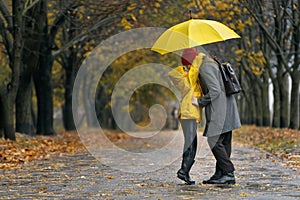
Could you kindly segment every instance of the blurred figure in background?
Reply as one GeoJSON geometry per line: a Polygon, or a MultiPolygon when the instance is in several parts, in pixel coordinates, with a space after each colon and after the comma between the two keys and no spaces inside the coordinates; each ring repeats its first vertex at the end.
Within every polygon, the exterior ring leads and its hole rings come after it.
{"type": "Polygon", "coordinates": [[[178,122],[179,124],[178,119],[178,108],[175,106],[174,106],[171,112],[172,118],[172,129],[174,130],[178,130],[178,122]]]}

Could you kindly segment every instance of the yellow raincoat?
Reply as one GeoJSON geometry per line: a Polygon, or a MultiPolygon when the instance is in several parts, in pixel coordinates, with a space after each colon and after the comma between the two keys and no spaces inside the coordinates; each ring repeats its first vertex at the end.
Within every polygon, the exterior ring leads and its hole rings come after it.
{"type": "Polygon", "coordinates": [[[185,72],[183,66],[179,66],[175,68],[169,72],[169,76],[173,83],[180,92],[181,93],[181,97],[179,113],[178,118],[181,119],[195,119],[198,121],[196,122],[201,122],[202,118],[202,107],[198,107],[192,104],[192,100],[193,96],[197,98],[199,98],[203,96],[202,90],[200,84],[198,77],[199,69],[202,63],[203,54],[199,54],[194,60],[188,72],[185,72]]]}

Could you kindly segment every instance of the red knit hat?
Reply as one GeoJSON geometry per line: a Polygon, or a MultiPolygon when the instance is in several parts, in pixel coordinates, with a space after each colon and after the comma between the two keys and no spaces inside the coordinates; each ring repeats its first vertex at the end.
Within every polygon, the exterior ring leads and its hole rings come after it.
{"type": "Polygon", "coordinates": [[[194,48],[186,48],[188,49],[184,49],[182,53],[181,60],[181,61],[184,66],[191,65],[193,61],[198,54],[197,50],[194,48]]]}

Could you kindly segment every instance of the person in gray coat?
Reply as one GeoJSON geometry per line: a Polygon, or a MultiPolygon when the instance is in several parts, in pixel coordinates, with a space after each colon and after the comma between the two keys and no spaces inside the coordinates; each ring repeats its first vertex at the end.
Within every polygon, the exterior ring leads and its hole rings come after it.
{"type": "Polygon", "coordinates": [[[207,141],[216,160],[216,167],[214,175],[208,180],[202,182],[206,184],[235,184],[234,170],[235,170],[234,166],[230,159],[231,154],[232,136],[232,130],[240,127],[241,125],[238,111],[234,95],[226,96],[221,74],[217,62],[211,58],[204,56],[199,73],[200,83],[204,96],[198,99],[197,103],[205,108],[206,123],[203,135],[208,137],[207,141]]]}

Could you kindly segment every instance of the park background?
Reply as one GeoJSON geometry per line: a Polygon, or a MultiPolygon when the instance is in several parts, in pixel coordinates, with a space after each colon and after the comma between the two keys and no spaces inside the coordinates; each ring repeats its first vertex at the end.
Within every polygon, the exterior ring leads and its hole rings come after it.
{"type": "MultiPolygon", "coordinates": [[[[204,46],[212,55],[216,54],[220,60],[232,63],[243,89],[236,97],[243,127],[236,132],[236,139],[250,145],[258,146],[289,160],[293,166],[299,166],[299,141],[300,107],[299,102],[300,88],[300,6],[299,0],[269,0],[265,1],[255,0],[225,0],[219,1],[201,0],[151,0],[147,1],[127,0],[120,1],[108,0],[89,1],[73,0],[0,0],[0,136],[8,140],[1,140],[2,161],[4,168],[29,161],[40,157],[38,152],[44,151],[46,158],[45,148],[51,148],[50,152],[68,151],[73,152],[79,149],[80,142],[76,136],[72,110],[72,91],[77,72],[84,60],[95,47],[110,36],[131,29],[143,27],[168,27],[189,19],[189,10],[193,11],[191,16],[196,19],[211,19],[222,22],[237,32],[242,38],[204,46]],[[57,139],[57,135],[61,135],[65,140],[57,139]]],[[[111,137],[126,138],[118,130],[113,118],[110,106],[111,93],[118,80],[131,68],[149,62],[155,62],[174,67],[180,63],[180,58],[171,54],[162,56],[148,49],[140,49],[123,55],[112,63],[102,78],[97,90],[96,107],[98,121],[93,121],[91,116],[82,116],[83,126],[91,127],[100,122],[101,127],[107,129],[111,137]]],[[[156,102],[168,108],[175,97],[168,89],[154,84],[149,84],[137,89],[131,97],[131,116],[137,124],[144,125],[149,122],[148,109],[156,102]]],[[[83,109],[89,109],[89,102],[84,102],[83,109]]],[[[84,85],[89,88],[90,80],[86,79],[84,85]]],[[[167,123],[166,128],[172,127],[167,123]]]]}

